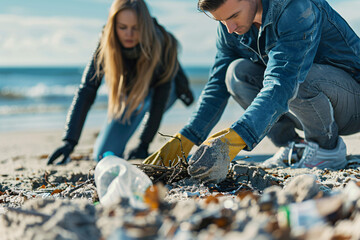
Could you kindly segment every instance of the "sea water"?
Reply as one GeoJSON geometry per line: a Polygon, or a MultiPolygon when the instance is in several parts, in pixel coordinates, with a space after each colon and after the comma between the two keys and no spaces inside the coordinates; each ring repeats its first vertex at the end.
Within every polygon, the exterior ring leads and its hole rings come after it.
{"type": "MultiPolygon", "coordinates": [[[[81,81],[83,71],[85,67],[0,67],[0,132],[35,130],[63,129],[65,122],[67,113],[75,93],[81,81]]],[[[89,113],[86,122],[85,127],[101,127],[106,120],[107,110],[107,88],[104,80],[98,91],[96,99],[89,113]]],[[[197,100],[208,79],[209,71],[210,67],[185,67],[185,71],[190,79],[190,84],[196,100],[197,100]]],[[[164,116],[163,122],[184,125],[195,108],[196,103],[187,109],[179,100],[175,104],[164,116]]],[[[236,120],[241,115],[242,109],[234,102],[230,101],[231,109],[225,111],[223,118],[236,120]]]]}

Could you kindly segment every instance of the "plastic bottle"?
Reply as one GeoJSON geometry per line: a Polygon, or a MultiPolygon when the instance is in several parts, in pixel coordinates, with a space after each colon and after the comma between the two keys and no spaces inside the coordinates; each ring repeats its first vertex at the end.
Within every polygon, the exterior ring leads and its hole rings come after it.
{"type": "Polygon", "coordinates": [[[280,227],[290,227],[293,232],[300,232],[305,231],[317,225],[323,224],[327,222],[336,222],[341,216],[341,212],[343,203],[343,199],[339,196],[333,196],[325,198],[313,200],[308,200],[303,202],[290,204],[279,208],[278,219],[280,227]]]}
{"type": "Polygon", "coordinates": [[[306,201],[301,203],[293,204],[287,205],[289,206],[284,206],[279,209],[278,219],[281,226],[286,227],[284,226],[290,227],[293,231],[300,230],[307,230],[316,225],[324,223],[324,219],[320,214],[317,209],[316,202],[312,200],[306,201]]]}
{"type": "Polygon", "coordinates": [[[148,176],[135,166],[129,163],[125,160],[116,156],[111,152],[106,152],[103,159],[98,163],[95,169],[95,180],[100,201],[101,204],[106,205],[112,204],[120,198],[128,198],[131,205],[137,208],[145,208],[146,206],[143,201],[143,196],[147,188],[151,186],[152,182],[148,176]]]}

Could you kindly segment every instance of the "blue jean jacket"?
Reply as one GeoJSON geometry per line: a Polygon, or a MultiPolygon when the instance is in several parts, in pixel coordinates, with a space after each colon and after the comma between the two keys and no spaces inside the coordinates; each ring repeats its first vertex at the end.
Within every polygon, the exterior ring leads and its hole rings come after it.
{"type": "Polygon", "coordinates": [[[206,138],[212,129],[219,120],[227,104],[229,96],[225,83],[225,76],[229,64],[236,59],[245,58],[267,66],[264,75],[263,88],[242,116],[231,127],[240,135],[247,145],[246,150],[251,150],[264,138],[272,126],[282,114],[288,111],[288,104],[296,95],[299,84],[304,81],[313,63],[328,64],[342,69],[349,73],[356,80],[360,83],[360,39],[342,17],[324,0],[262,0],[263,6],[262,24],[259,31],[254,25],[245,35],[229,34],[225,26],[220,23],[217,32],[217,52],[214,64],[210,73],[210,78],[203,91],[198,102],[197,108],[194,112],[189,122],[180,132],[199,146],[206,138]]]}

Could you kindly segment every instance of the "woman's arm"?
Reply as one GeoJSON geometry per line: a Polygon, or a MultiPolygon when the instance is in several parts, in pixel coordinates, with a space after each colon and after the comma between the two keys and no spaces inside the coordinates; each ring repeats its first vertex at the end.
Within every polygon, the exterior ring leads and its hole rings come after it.
{"type": "Polygon", "coordinates": [[[99,45],[94,52],[92,57],[85,69],[82,78],[81,83],[74,97],[71,105],[67,115],[64,135],[63,140],[70,142],[76,145],[80,137],[81,133],[87,114],[95,99],[97,91],[101,83],[103,77],[103,73],[97,75],[96,68],[96,64],[97,58],[96,56],[99,45]]]}
{"type": "Polygon", "coordinates": [[[166,82],[166,83],[156,86],[153,93],[151,101],[150,109],[148,115],[146,119],[141,127],[140,140],[140,144],[134,149],[130,151],[127,157],[129,159],[140,158],[145,159],[148,155],[148,148],[158,130],[164,113],[166,109],[167,102],[169,98],[171,86],[171,81],[166,82]]]}
{"type": "Polygon", "coordinates": [[[169,81],[165,83],[160,85],[155,88],[153,94],[148,117],[146,121],[143,126],[143,130],[140,136],[141,143],[146,144],[148,145],[153,139],[158,130],[159,127],[169,98],[171,86],[171,81],[169,81]]]}

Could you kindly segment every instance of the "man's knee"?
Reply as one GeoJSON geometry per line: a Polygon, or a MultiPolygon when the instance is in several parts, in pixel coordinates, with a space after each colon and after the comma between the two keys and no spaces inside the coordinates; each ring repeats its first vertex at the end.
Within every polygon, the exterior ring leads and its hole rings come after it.
{"type": "Polygon", "coordinates": [[[333,67],[327,65],[317,64],[313,64],[308,73],[306,78],[304,82],[299,85],[298,93],[297,98],[302,99],[307,99],[312,98],[316,96],[321,92],[323,92],[327,90],[329,90],[327,86],[330,78],[329,74],[336,74],[330,70],[334,69],[333,68],[333,67]]]}
{"type": "Polygon", "coordinates": [[[252,67],[254,64],[253,62],[247,59],[246,59],[240,58],[242,59],[233,60],[235,61],[231,62],[227,69],[225,81],[227,88],[229,92],[233,92],[234,88],[238,88],[242,81],[243,82],[247,82],[248,76],[252,74],[251,71],[252,67]]]}

